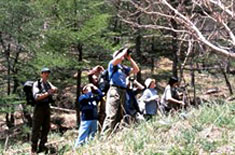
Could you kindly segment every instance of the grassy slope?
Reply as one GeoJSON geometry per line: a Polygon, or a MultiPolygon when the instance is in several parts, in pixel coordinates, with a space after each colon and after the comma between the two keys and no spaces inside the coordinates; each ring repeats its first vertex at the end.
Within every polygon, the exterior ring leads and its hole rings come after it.
{"type": "MultiPolygon", "coordinates": [[[[72,150],[73,144],[77,136],[76,129],[68,131],[62,136],[55,133],[50,133],[49,141],[59,140],[63,139],[63,142],[59,142],[56,148],[57,152],[56,154],[63,154],[72,155],[70,154],[110,155],[114,154],[127,155],[146,154],[144,155],[161,154],[230,154],[235,154],[235,102],[231,103],[222,103],[221,102],[205,103],[197,109],[195,108],[191,109],[187,112],[184,112],[185,116],[184,118],[181,114],[175,114],[164,118],[157,116],[150,121],[140,123],[124,129],[111,137],[105,139],[98,136],[88,144],[81,147],[74,152],[72,150]]],[[[11,154],[17,150],[25,150],[20,153],[20,151],[16,154],[29,155],[30,146],[29,142],[25,142],[18,140],[11,144],[7,154],[11,154]]],[[[0,154],[2,153],[4,145],[0,145],[0,154]]]]}
{"type": "MultiPolygon", "coordinates": [[[[187,118],[184,118],[179,114],[172,115],[164,118],[157,116],[152,120],[147,122],[143,122],[139,124],[123,130],[114,135],[114,136],[104,140],[97,136],[95,140],[77,150],[76,154],[98,154],[104,155],[113,154],[144,154],[148,155],[157,154],[235,154],[235,103],[220,104],[214,103],[205,104],[196,109],[195,108],[185,113],[187,118]]],[[[74,137],[67,138],[71,141],[64,147],[60,146],[60,154],[75,154],[71,151],[74,137]]]]}
{"type": "MultiPolygon", "coordinates": [[[[179,114],[163,118],[159,116],[148,122],[143,122],[130,128],[126,128],[109,139],[101,140],[101,138],[97,136],[95,140],[77,150],[77,153],[71,151],[75,140],[77,137],[77,130],[75,129],[66,133],[62,136],[54,132],[49,134],[49,142],[59,140],[65,140],[59,144],[57,148],[59,154],[119,154],[183,154],[235,154],[235,102],[231,103],[221,103],[223,99],[229,96],[224,80],[221,76],[214,76],[207,73],[203,73],[201,74],[197,73],[196,80],[197,93],[199,97],[205,98],[212,103],[205,103],[197,109],[193,108],[186,113],[186,120],[179,116],[179,114]],[[208,88],[219,87],[222,92],[215,94],[219,96],[211,95],[205,95],[204,93],[208,88]],[[216,98],[221,100],[213,102],[216,98]]],[[[30,146],[29,142],[25,142],[26,133],[30,133],[31,129],[25,128],[26,132],[16,139],[10,139],[8,145],[8,152],[15,152],[15,150],[22,150],[27,153],[16,153],[19,154],[29,154],[30,146]]],[[[156,79],[161,88],[165,87],[171,68],[166,68],[158,67],[155,72],[157,76],[153,75],[151,76],[156,79]]],[[[0,141],[0,154],[2,154],[5,141],[0,141]]],[[[151,73],[143,71],[144,79],[150,75],[151,73]]],[[[231,76],[230,81],[233,85],[235,82],[235,78],[231,76]]],[[[189,84],[190,82],[190,77],[186,74],[186,79],[189,84]]],[[[159,90],[160,94],[161,94],[163,90],[159,90]]]]}

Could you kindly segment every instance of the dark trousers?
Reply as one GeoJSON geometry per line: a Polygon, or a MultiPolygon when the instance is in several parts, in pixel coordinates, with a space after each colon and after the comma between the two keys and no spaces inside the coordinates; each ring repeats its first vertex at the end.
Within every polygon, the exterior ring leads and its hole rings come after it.
{"type": "Polygon", "coordinates": [[[39,139],[40,139],[40,141],[39,148],[44,146],[47,141],[47,136],[49,132],[50,128],[50,109],[49,105],[36,105],[34,109],[33,117],[32,132],[32,136],[31,140],[32,144],[32,150],[36,151],[39,139]]]}

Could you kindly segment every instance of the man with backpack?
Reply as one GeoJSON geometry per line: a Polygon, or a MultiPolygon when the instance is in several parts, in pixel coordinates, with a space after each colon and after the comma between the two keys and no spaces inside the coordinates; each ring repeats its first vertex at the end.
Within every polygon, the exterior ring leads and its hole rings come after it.
{"type": "Polygon", "coordinates": [[[127,87],[126,82],[126,78],[130,73],[134,73],[135,74],[139,72],[139,68],[135,61],[132,58],[130,54],[131,51],[127,48],[116,51],[113,55],[113,59],[109,62],[108,69],[109,76],[110,82],[110,87],[107,94],[106,107],[106,118],[105,118],[103,126],[102,131],[103,134],[107,132],[110,133],[115,129],[117,124],[121,121],[125,110],[124,108],[124,104],[126,95],[126,89],[127,87]],[[122,64],[122,63],[125,59],[126,60],[130,61],[132,68],[129,67],[122,64]]]}
{"type": "Polygon", "coordinates": [[[41,73],[41,79],[33,83],[33,86],[32,91],[34,99],[35,105],[33,114],[32,135],[31,141],[32,143],[31,147],[32,145],[31,151],[33,155],[37,152],[38,142],[40,138],[39,148],[38,152],[42,152],[48,150],[45,145],[47,141],[47,136],[49,132],[50,128],[50,108],[49,103],[53,102],[52,96],[57,90],[57,88],[51,84],[48,80],[51,71],[47,68],[42,68],[41,73]]]}

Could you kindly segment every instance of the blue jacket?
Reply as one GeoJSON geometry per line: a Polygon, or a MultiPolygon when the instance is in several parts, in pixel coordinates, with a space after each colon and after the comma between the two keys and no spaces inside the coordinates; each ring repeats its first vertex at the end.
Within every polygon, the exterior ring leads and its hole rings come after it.
{"type": "Polygon", "coordinates": [[[85,94],[82,94],[79,98],[79,100],[78,100],[80,104],[81,118],[82,121],[89,120],[98,120],[98,112],[97,107],[99,100],[100,102],[103,96],[102,92],[98,89],[95,93],[89,92],[85,94]]]}

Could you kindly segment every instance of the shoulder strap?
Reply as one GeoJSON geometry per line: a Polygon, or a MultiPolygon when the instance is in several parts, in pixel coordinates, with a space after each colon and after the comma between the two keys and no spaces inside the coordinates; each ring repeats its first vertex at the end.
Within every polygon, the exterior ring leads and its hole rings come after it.
{"type": "Polygon", "coordinates": [[[40,93],[42,89],[41,85],[41,82],[39,78],[38,80],[38,86],[40,93]]]}
{"type": "Polygon", "coordinates": [[[114,69],[110,77],[110,79],[113,77],[114,73],[118,71],[118,66],[116,66],[118,65],[114,66],[114,69]]]}

